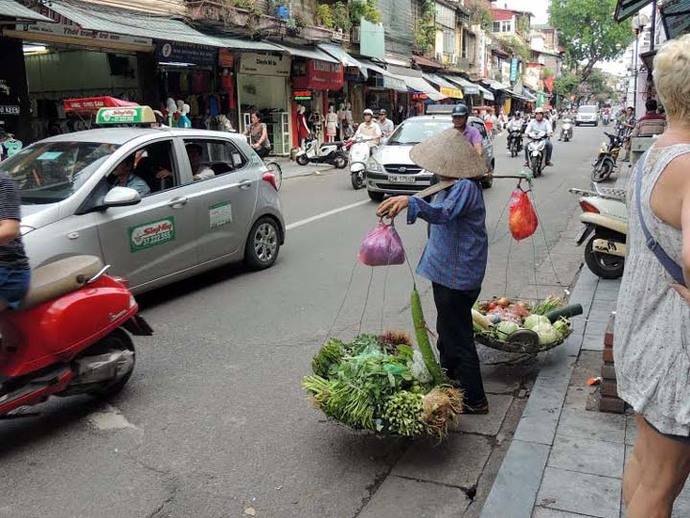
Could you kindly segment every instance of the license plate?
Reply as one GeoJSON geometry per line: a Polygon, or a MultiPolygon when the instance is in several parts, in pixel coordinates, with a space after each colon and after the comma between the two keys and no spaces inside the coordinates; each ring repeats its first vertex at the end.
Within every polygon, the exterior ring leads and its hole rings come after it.
{"type": "Polygon", "coordinates": [[[392,183],[405,184],[413,184],[417,181],[416,180],[414,176],[400,175],[390,175],[388,180],[392,183]]]}

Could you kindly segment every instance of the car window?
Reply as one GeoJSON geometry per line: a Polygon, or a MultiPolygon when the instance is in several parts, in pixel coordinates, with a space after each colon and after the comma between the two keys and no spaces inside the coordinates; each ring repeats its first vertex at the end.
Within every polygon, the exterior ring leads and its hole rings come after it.
{"type": "Polygon", "coordinates": [[[232,142],[226,140],[210,139],[185,139],[184,141],[191,167],[194,181],[203,181],[218,176],[234,172],[244,167],[247,163],[247,159],[232,142]]]}
{"type": "Polygon", "coordinates": [[[431,120],[427,119],[417,120],[410,119],[402,123],[391,136],[386,144],[391,145],[401,145],[416,144],[436,135],[453,126],[450,119],[442,120],[431,120]]]}
{"type": "Polygon", "coordinates": [[[477,121],[473,121],[469,123],[474,127],[479,130],[482,136],[482,138],[486,138],[487,134],[486,129],[483,123],[477,121]]]}
{"type": "Polygon", "coordinates": [[[143,197],[173,188],[179,185],[179,174],[173,159],[173,149],[171,140],[165,140],[149,144],[138,149],[130,154],[114,167],[106,179],[111,187],[116,186],[125,186],[133,188],[143,197]]]}
{"type": "Polygon", "coordinates": [[[596,111],[596,106],[591,105],[585,105],[587,106],[583,106],[579,107],[578,112],[581,113],[595,113],[596,111]]]}
{"type": "Polygon", "coordinates": [[[0,163],[0,171],[4,172],[18,184],[22,204],[43,204],[59,202],[68,198],[79,189],[98,168],[119,146],[114,144],[81,142],[53,142],[49,143],[38,143],[24,149],[12,157],[0,163]]]}

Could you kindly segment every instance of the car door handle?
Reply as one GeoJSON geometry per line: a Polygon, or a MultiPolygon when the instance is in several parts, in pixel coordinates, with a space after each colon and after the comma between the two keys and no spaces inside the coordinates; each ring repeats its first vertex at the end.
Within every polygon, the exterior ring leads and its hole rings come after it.
{"type": "Polygon", "coordinates": [[[178,198],[174,198],[169,202],[168,206],[174,209],[178,209],[183,207],[187,204],[188,200],[186,197],[176,197],[178,198]]]}
{"type": "Polygon", "coordinates": [[[246,190],[250,188],[252,183],[252,181],[250,180],[244,180],[239,183],[239,188],[242,190],[246,190]]]}

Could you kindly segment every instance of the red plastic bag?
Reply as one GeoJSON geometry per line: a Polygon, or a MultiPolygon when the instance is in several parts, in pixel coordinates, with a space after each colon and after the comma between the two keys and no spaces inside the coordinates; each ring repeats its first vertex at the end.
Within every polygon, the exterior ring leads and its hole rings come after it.
{"type": "Polygon", "coordinates": [[[405,260],[405,254],[401,239],[399,235],[392,224],[387,224],[381,220],[377,226],[367,234],[360,247],[358,255],[359,261],[368,266],[383,266],[404,264],[405,260]]]}
{"type": "Polygon", "coordinates": [[[534,234],[538,226],[538,220],[537,215],[530,201],[527,193],[517,188],[512,194],[509,204],[509,226],[512,236],[519,241],[528,237],[534,234]]]}

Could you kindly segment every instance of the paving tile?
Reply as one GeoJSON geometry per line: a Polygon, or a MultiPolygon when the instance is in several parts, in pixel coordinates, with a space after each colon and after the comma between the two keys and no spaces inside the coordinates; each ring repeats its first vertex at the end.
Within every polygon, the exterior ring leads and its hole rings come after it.
{"type": "MultiPolygon", "coordinates": [[[[519,389],[522,381],[527,378],[536,378],[539,371],[539,365],[537,361],[513,365],[482,365],[481,370],[486,393],[501,394],[512,394],[519,389]]],[[[513,357],[511,355],[505,358],[508,359],[513,357]]]]}
{"type": "Polygon", "coordinates": [[[578,514],[552,509],[536,506],[532,518],[585,518],[588,516],[577,513],[578,514]]]}
{"type": "Polygon", "coordinates": [[[624,443],[619,443],[579,438],[573,438],[557,435],[554,442],[548,462],[548,466],[558,468],[590,474],[621,478],[623,474],[625,447],[624,443]]]}
{"type": "Polygon", "coordinates": [[[597,335],[593,335],[585,334],[582,345],[582,350],[589,351],[604,351],[604,333],[597,335]]]}
{"type": "Polygon", "coordinates": [[[633,446],[637,438],[638,432],[638,428],[635,419],[634,415],[626,415],[626,430],[625,441],[626,445],[633,446]]]}
{"type": "Polygon", "coordinates": [[[462,515],[470,503],[464,492],[460,489],[441,485],[389,476],[379,488],[358,516],[360,518],[385,518],[389,517],[402,518],[456,518],[462,515]]]}
{"type": "Polygon", "coordinates": [[[534,505],[549,451],[549,446],[513,440],[506,455],[482,510],[481,518],[524,518],[529,517],[534,505]]]}
{"type": "Polygon", "coordinates": [[[558,434],[565,436],[614,442],[623,443],[625,439],[625,415],[610,414],[593,411],[578,410],[570,408],[565,408],[561,414],[560,421],[558,425],[558,434]]]}
{"type": "Polygon", "coordinates": [[[513,400],[513,395],[487,394],[490,410],[489,414],[483,415],[473,415],[459,416],[457,424],[454,428],[455,431],[474,433],[493,436],[497,435],[505,418],[507,412],[513,400]]]}
{"type": "Polygon", "coordinates": [[[621,488],[622,483],[619,479],[581,473],[555,468],[547,467],[544,473],[543,481],[537,497],[537,505],[548,508],[582,514],[599,518],[619,518],[620,512],[621,488]]]}
{"type": "Polygon", "coordinates": [[[487,437],[476,435],[456,433],[451,433],[445,441],[438,446],[433,440],[418,441],[406,452],[395,466],[392,473],[394,475],[465,488],[469,488],[477,483],[483,468],[492,450],[487,437]]]}
{"type": "Polygon", "coordinates": [[[585,333],[585,338],[589,335],[598,336],[602,339],[607,330],[608,324],[608,316],[603,319],[590,318],[587,322],[585,333]]]}
{"type": "Polygon", "coordinates": [[[543,383],[538,387],[536,382],[514,435],[515,439],[549,445],[551,444],[555,435],[561,409],[565,395],[566,387],[555,389],[551,391],[543,383]]]}

